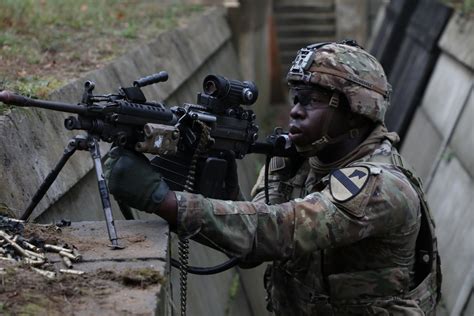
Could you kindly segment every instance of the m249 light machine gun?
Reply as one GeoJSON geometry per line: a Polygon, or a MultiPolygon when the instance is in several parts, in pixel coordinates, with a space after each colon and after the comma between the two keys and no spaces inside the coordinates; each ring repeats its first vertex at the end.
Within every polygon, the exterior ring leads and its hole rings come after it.
{"type": "MultiPolygon", "coordinates": [[[[230,188],[226,182],[228,169],[236,158],[242,158],[249,153],[259,153],[267,155],[266,174],[268,174],[268,164],[271,156],[289,156],[294,154],[294,148],[290,146],[287,136],[280,130],[276,130],[265,142],[257,143],[258,127],[255,123],[256,117],[252,110],[244,109],[241,105],[252,105],[258,97],[258,91],[254,83],[247,81],[230,80],[222,76],[208,75],[203,82],[203,92],[199,93],[196,104],[186,103],[180,106],[168,108],[161,103],[147,101],[141,87],[168,80],[167,72],[161,72],[135,81],[132,87],[120,88],[117,94],[92,95],[95,85],[92,81],[86,81],[81,102],[77,105],[50,101],[32,99],[7,91],[0,92],[0,102],[11,105],[42,108],[78,114],[65,119],[64,124],[67,130],[84,130],[87,134],[77,136],[71,139],[65,149],[63,156],[41,185],[21,218],[28,220],[34,209],[52,184],[67,161],[76,150],[88,150],[93,160],[112,249],[120,249],[111,209],[110,196],[103,174],[98,142],[105,141],[117,146],[155,155],[152,163],[164,177],[171,189],[200,193],[208,197],[221,198],[228,194],[230,188]]],[[[180,239],[179,248],[180,261],[172,260],[173,266],[180,268],[181,300],[181,314],[186,315],[186,301],[187,273],[210,274],[226,270],[239,262],[235,257],[215,267],[207,268],[188,267],[188,239],[180,239]]],[[[133,214],[128,206],[118,201],[122,213],[126,219],[133,219],[133,214]]]]}
{"type": "MultiPolygon", "coordinates": [[[[87,134],[77,136],[69,140],[63,155],[55,167],[47,176],[32,199],[21,219],[28,220],[34,209],[52,184],[67,161],[76,150],[86,150],[90,152],[94,165],[109,236],[113,249],[120,248],[112,215],[109,192],[103,174],[98,142],[103,141],[140,152],[156,155],[155,165],[159,165],[173,189],[196,192],[215,197],[222,187],[229,157],[241,158],[248,153],[257,138],[258,128],[255,124],[255,114],[250,110],[244,109],[241,104],[252,105],[259,94],[253,82],[230,80],[222,76],[210,75],[205,78],[203,84],[204,91],[198,94],[198,104],[187,103],[169,109],[161,103],[147,101],[141,87],[168,80],[168,73],[162,72],[136,80],[131,87],[120,88],[117,94],[92,95],[95,85],[92,81],[85,82],[82,99],[79,104],[72,104],[28,98],[8,91],[0,91],[0,101],[10,105],[41,108],[77,114],[64,119],[64,127],[69,130],[84,130],[87,134]]],[[[119,202],[122,213],[128,220],[133,218],[129,208],[119,202]]]]}

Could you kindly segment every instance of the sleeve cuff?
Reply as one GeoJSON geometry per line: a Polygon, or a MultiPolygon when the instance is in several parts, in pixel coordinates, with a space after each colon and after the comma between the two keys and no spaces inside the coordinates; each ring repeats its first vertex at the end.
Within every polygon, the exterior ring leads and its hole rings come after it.
{"type": "Polygon", "coordinates": [[[183,192],[175,192],[177,200],[178,208],[177,221],[178,219],[177,228],[177,233],[180,237],[189,238],[197,234],[201,229],[203,221],[203,207],[204,197],[201,195],[183,192]]]}

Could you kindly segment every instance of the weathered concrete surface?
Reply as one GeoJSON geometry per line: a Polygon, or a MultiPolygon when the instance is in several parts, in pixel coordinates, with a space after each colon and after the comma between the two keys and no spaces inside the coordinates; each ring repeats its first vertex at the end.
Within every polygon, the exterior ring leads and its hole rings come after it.
{"type": "Polygon", "coordinates": [[[361,46],[366,46],[368,39],[368,35],[369,26],[367,22],[368,18],[368,0],[361,1],[359,0],[335,0],[336,10],[336,37],[338,40],[349,39],[355,39],[361,46]]]}
{"type": "MultiPolygon", "coordinates": [[[[89,172],[82,178],[68,191],[44,212],[34,220],[41,223],[48,223],[57,221],[61,219],[67,219],[73,221],[83,221],[104,220],[104,216],[99,194],[95,171],[93,170],[89,172]]],[[[115,219],[124,219],[117,204],[111,195],[112,212],[115,219]]],[[[88,154],[84,152],[80,152],[76,154],[82,156],[82,159],[88,159],[88,154]]],[[[71,168],[67,164],[64,169],[71,168]]]]}
{"type": "Polygon", "coordinates": [[[474,96],[473,85],[471,85],[470,95],[465,104],[457,125],[454,130],[451,142],[451,146],[459,159],[465,170],[470,174],[471,178],[474,178],[474,124],[473,126],[474,118],[474,96]]]}
{"type": "Polygon", "coordinates": [[[272,90],[277,90],[277,92],[273,91],[275,105],[282,102],[287,102],[286,94],[288,89],[286,81],[286,75],[291,66],[297,52],[301,48],[314,43],[332,41],[336,40],[336,17],[334,0],[279,0],[273,2],[273,12],[271,23],[275,26],[268,31],[273,31],[273,46],[271,54],[267,54],[270,58],[271,68],[273,84],[272,90]]]}
{"type": "Polygon", "coordinates": [[[266,308],[266,292],[263,285],[264,284],[263,277],[265,270],[269,263],[265,262],[259,266],[251,269],[239,269],[239,273],[242,283],[243,290],[246,294],[252,308],[253,315],[271,315],[272,313],[268,312],[266,308]]]}
{"type": "MultiPolygon", "coordinates": [[[[249,302],[249,296],[254,292],[246,292],[238,273],[237,269],[232,269],[222,273],[205,276],[188,274],[188,303],[187,314],[191,316],[210,315],[227,315],[231,316],[250,315],[262,315],[251,309],[249,302]]],[[[229,258],[221,253],[191,241],[190,244],[190,265],[201,267],[209,267],[226,262],[229,258]]],[[[172,268],[171,273],[173,296],[175,299],[175,304],[179,306],[179,270],[172,268]]],[[[176,243],[173,242],[174,246],[171,251],[172,257],[177,257],[177,250],[176,243]]]]}
{"type": "Polygon", "coordinates": [[[409,130],[406,136],[401,149],[405,159],[413,166],[416,171],[418,176],[425,182],[428,178],[431,170],[439,153],[442,143],[442,138],[440,133],[434,126],[423,108],[419,108],[414,117],[409,130]],[[423,147],[419,145],[423,143],[423,147]]]}
{"type": "Polygon", "coordinates": [[[420,172],[424,180],[428,201],[431,206],[437,226],[437,234],[442,265],[443,279],[442,291],[443,296],[438,315],[470,315],[468,309],[472,310],[474,303],[472,295],[474,263],[474,249],[471,244],[474,237],[474,215],[472,211],[474,186],[474,156],[473,127],[474,113],[472,48],[474,44],[474,39],[471,32],[474,27],[474,19],[462,19],[457,15],[452,17],[439,43],[442,49],[442,54],[439,58],[427,89],[423,98],[422,105],[413,121],[402,149],[402,154],[410,160],[420,172]]]}
{"type": "Polygon", "coordinates": [[[467,69],[461,64],[454,59],[446,55],[442,55],[439,59],[432,75],[422,102],[422,106],[430,117],[430,119],[434,124],[437,130],[441,132],[444,138],[447,138],[454,126],[462,108],[465,103],[473,81],[473,74],[472,70],[467,69]]]}
{"type": "Polygon", "coordinates": [[[167,223],[163,220],[158,219],[156,220],[141,221],[137,220],[129,221],[121,220],[115,221],[120,245],[126,248],[119,250],[114,250],[109,247],[110,243],[106,229],[105,222],[95,221],[73,222],[70,227],[61,228],[63,235],[72,237],[78,239],[79,244],[78,248],[83,256],[83,261],[76,267],[86,269],[91,264],[103,261],[111,261],[124,262],[130,260],[144,260],[153,259],[166,263],[168,247],[163,241],[168,239],[169,232],[167,223]]]}
{"type": "MultiPolygon", "coordinates": [[[[39,185],[59,159],[63,152],[67,141],[74,134],[64,131],[62,125],[65,115],[61,113],[46,112],[34,109],[13,109],[10,114],[0,117],[0,144],[2,161],[0,189],[0,201],[13,209],[17,210],[17,217],[24,210],[39,185]]],[[[37,215],[48,206],[70,186],[80,178],[80,174],[87,172],[92,166],[91,160],[76,157],[72,158],[58,181],[53,185],[45,198],[38,207],[37,215]]]]}
{"type": "Polygon", "coordinates": [[[437,227],[437,234],[442,265],[443,274],[443,301],[447,304],[448,310],[452,310],[460,294],[460,290],[469,275],[474,263],[474,248],[471,243],[474,239],[474,219],[472,206],[474,202],[474,182],[472,178],[462,166],[456,157],[449,158],[447,154],[440,164],[428,193],[428,199],[433,211],[437,227]]]}
{"type": "Polygon", "coordinates": [[[474,23],[468,14],[463,17],[460,13],[451,19],[447,26],[439,43],[439,45],[443,51],[455,58],[469,68],[474,70],[474,42],[472,39],[472,34],[474,34],[474,23]]]}
{"type": "MultiPolygon", "coordinates": [[[[74,264],[74,269],[81,270],[89,274],[98,273],[102,271],[109,271],[119,273],[128,270],[154,269],[166,278],[169,268],[168,259],[168,250],[166,241],[169,237],[168,226],[162,219],[154,221],[116,221],[117,230],[121,245],[126,247],[121,250],[112,250],[108,247],[109,243],[104,222],[82,222],[72,223],[71,227],[63,228],[61,235],[76,246],[83,257],[82,261],[74,264]]],[[[161,316],[169,314],[169,283],[152,285],[146,288],[121,286],[115,292],[106,292],[98,298],[85,298],[83,305],[79,306],[77,311],[79,315],[115,315],[119,314],[136,315],[153,315],[158,312],[161,316]]],[[[56,255],[49,254],[50,260],[59,268],[64,268],[56,255]]]]}
{"type": "Polygon", "coordinates": [[[473,72],[448,55],[442,54],[439,59],[434,70],[422,101],[422,105],[417,111],[407,134],[401,151],[414,166],[418,173],[425,181],[432,177],[430,173],[436,165],[448,140],[455,129],[457,131],[453,146],[463,152],[462,160],[468,167],[470,154],[472,158],[472,137],[465,137],[472,134],[472,119],[472,114],[467,110],[461,113],[466,106],[467,99],[472,89],[473,72]],[[459,119],[463,120],[464,124],[459,124],[459,119]]]}
{"type": "MultiPolygon", "coordinates": [[[[250,0],[239,0],[240,6],[233,9],[229,9],[228,19],[232,32],[232,42],[236,51],[242,77],[246,80],[251,80],[255,82],[259,90],[259,97],[252,109],[257,113],[258,124],[262,127],[262,131],[268,131],[269,119],[268,111],[271,110],[270,97],[270,83],[268,79],[269,69],[270,64],[268,61],[269,51],[269,30],[268,26],[269,16],[271,12],[271,1],[267,0],[254,1],[250,0]]],[[[230,67],[236,67],[231,63],[230,67]]]]}

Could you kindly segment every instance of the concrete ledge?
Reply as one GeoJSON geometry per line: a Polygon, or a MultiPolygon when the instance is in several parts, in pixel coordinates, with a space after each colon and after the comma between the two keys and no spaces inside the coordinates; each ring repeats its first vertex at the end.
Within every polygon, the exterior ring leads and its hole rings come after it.
{"type": "Polygon", "coordinates": [[[67,268],[57,252],[45,252],[49,262],[42,267],[50,271],[56,274],[49,279],[32,270],[26,265],[2,261],[2,290],[0,294],[3,305],[0,314],[29,315],[170,315],[170,287],[168,275],[168,226],[163,220],[156,221],[120,221],[116,222],[120,243],[126,249],[114,250],[108,247],[109,243],[104,222],[84,222],[74,223],[69,227],[63,227],[60,231],[51,226],[25,225],[24,236],[60,246],[66,243],[70,246],[75,246],[83,258],[78,262],[72,262],[76,274],[65,274],[58,270],[67,268]],[[77,276],[78,271],[84,272],[77,276]]]}
{"type": "MultiPolygon", "coordinates": [[[[70,240],[76,245],[83,258],[81,262],[74,264],[74,268],[89,273],[95,273],[99,271],[108,271],[119,274],[125,270],[138,272],[143,269],[152,269],[162,275],[164,283],[150,286],[145,288],[121,286],[114,291],[91,300],[87,299],[84,304],[78,307],[82,314],[109,315],[116,313],[132,315],[153,315],[159,310],[165,310],[169,309],[167,296],[169,296],[169,281],[167,277],[169,269],[168,260],[168,239],[169,235],[168,226],[162,219],[154,221],[115,221],[120,245],[126,246],[121,250],[112,250],[108,247],[109,243],[105,222],[83,222],[73,223],[69,228],[62,228],[65,239],[70,240]]],[[[61,262],[56,261],[54,265],[61,266],[61,262]]]]}

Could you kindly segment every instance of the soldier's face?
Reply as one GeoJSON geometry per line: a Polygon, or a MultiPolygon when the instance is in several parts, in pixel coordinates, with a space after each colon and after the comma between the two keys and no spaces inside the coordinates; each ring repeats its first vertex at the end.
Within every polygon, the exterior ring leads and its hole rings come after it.
{"type": "Polygon", "coordinates": [[[295,86],[290,88],[290,104],[292,107],[290,113],[289,138],[297,145],[302,146],[309,145],[322,137],[324,123],[329,117],[328,115],[331,110],[329,104],[332,94],[328,91],[316,89],[304,85],[302,86],[295,86]]]}

